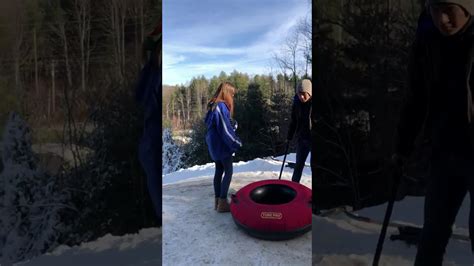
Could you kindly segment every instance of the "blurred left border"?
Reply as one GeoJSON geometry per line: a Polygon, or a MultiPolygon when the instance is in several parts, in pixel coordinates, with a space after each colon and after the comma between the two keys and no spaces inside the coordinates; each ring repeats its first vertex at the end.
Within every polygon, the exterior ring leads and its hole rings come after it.
{"type": "Polygon", "coordinates": [[[0,265],[162,265],[161,201],[161,93],[162,87],[161,38],[162,0],[95,0],[48,0],[42,1],[21,0],[12,2],[0,1],[0,265]]]}

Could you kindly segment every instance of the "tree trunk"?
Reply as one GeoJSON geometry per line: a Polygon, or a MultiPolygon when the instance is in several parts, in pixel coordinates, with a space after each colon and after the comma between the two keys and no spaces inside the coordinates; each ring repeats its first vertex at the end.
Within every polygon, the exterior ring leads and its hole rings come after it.
{"type": "Polygon", "coordinates": [[[121,57],[122,75],[126,74],[125,73],[125,31],[125,27],[126,9],[125,2],[122,2],[121,11],[121,53],[122,59],[121,57]]]}
{"type": "Polygon", "coordinates": [[[141,40],[143,43],[144,37],[144,26],[145,28],[144,23],[144,0],[140,0],[140,14],[141,24],[140,22],[141,28],[141,40]]]}
{"type": "Polygon", "coordinates": [[[180,99],[179,97],[179,102],[181,106],[181,110],[179,111],[181,111],[184,122],[185,125],[186,123],[186,116],[184,102],[182,98],[185,96],[181,95],[180,99]]]}
{"type": "Polygon", "coordinates": [[[20,70],[22,57],[21,59],[21,50],[23,39],[23,33],[22,28],[21,21],[18,19],[16,27],[17,33],[15,37],[15,41],[13,45],[13,61],[15,86],[15,90],[17,94],[17,99],[22,99],[23,90],[21,80],[21,72],[20,70]]]}
{"type": "Polygon", "coordinates": [[[70,88],[72,85],[72,77],[71,68],[69,60],[68,50],[69,50],[68,44],[68,40],[65,28],[65,17],[61,16],[57,18],[57,27],[53,27],[53,29],[59,37],[61,40],[63,47],[63,55],[65,64],[66,76],[67,80],[67,84],[70,88]]]}
{"type": "Polygon", "coordinates": [[[38,64],[37,47],[37,33],[36,28],[35,26],[33,35],[34,49],[34,55],[35,73],[35,90],[37,97],[39,94],[38,69],[38,64]]]}
{"type": "Polygon", "coordinates": [[[52,107],[52,113],[54,114],[56,111],[56,98],[55,81],[55,62],[53,59],[52,64],[52,70],[51,74],[52,78],[52,91],[51,95],[52,107]]]}
{"type": "Polygon", "coordinates": [[[188,122],[190,121],[191,105],[192,98],[191,89],[189,88],[188,88],[184,90],[186,90],[186,122],[188,122]]]}
{"type": "MultiPolygon", "coordinates": [[[[138,70],[137,68],[138,72],[140,70],[141,60],[141,41],[139,40],[138,31],[138,26],[139,28],[137,21],[135,21],[134,30],[135,30],[134,35],[135,33],[135,56],[137,64],[138,70]]],[[[135,15],[138,16],[138,12],[135,12],[135,15]]]]}
{"type": "Polygon", "coordinates": [[[76,11],[75,9],[78,28],[77,27],[79,37],[80,53],[80,60],[81,82],[81,87],[82,91],[86,91],[87,84],[86,76],[89,62],[90,50],[90,4],[89,0],[76,0],[75,3],[76,11]]]}
{"type": "Polygon", "coordinates": [[[53,113],[52,109],[53,109],[54,96],[55,78],[55,63],[53,59],[51,62],[51,88],[52,89],[48,90],[48,100],[47,115],[48,119],[51,119],[51,114],[53,113]]]}
{"type": "Polygon", "coordinates": [[[125,61],[124,42],[125,14],[125,3],[121,0],[115,0],[110,2],[110,6],[109,7],[111,12],[110,14],[111,28],[111,32],[113,47],[116,71],[119,82],[123,82],[124,75],[125,61]]]}
{"type": "MultiPolygon", "coordinates": [[[[14,61],[14,67],[15,85],[15,89],[17,93],[17,97],[20,99],[22,93],[22,89],[20,75],[20,64],[19,51],[15,51],[14,56],[15,56],[14,61]]],[[[18,50],[18,48],[15,48],[15,50],[18,50]]]]}
{"type": "Polygon", "coordinates": [[[171,109],[172,123],[172,127],[173,126],[176,120],[175,102],[175,98],[174,98],[170,101],[171,109]]]}
{"type": "Polygon", "coordinates": [[[68,84],[71,88],[72,84],[72,76],[70,64],[69,62],[68,49],[67,37],[65,32],[64,25],[63,26],[63,38],[64,52],[64,56],[65,60],[67,77],[68,84]]]}

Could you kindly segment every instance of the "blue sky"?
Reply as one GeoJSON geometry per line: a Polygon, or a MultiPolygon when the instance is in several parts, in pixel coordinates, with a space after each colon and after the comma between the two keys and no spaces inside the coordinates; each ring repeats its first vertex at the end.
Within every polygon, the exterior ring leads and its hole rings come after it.
{"type": "Polygon", "coordinates": [[[190,81],[192,77],[203,75],[209,78],[223,71],[229,73],[234,70],[251,74],[266,74],[277,71],[278,67],[272,58],[274,54],[279,52],[289,33],[301,19],[311,16],[310,0],[163,0],[163,83],[168,85],[185,84],[190,81]]]}

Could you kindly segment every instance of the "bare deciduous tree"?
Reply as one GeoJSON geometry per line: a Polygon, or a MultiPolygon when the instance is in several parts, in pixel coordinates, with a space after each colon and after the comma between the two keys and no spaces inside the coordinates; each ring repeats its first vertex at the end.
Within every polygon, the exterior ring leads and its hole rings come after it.
{"type": "Polygon", "coordinates": [[[300,69],[299,53],[300,47],[300,35],[297,31],[293,31],[287,38],[279,54],[275,54],[274,57],[275,60],[278,64],[283,73],[290,72],[294,83],[294,88],[296,88],[297,82],[296,78],[298,73],[300,69]]]}
{"type": "Polygon", "coordinates": [[[77,31],[79,37],[80,55],[81,82],[81,86],[82,92],[86,90],[88,67],[89,69],[89,62],[91,50],[90,40],[91,28],[91,4],[90,0],[74,0],[74,15],[76,19],[77,31]]]}
{"type": "Polygon", "coordinates": [[[308,16],[301,20],[300,20],[297,26],[297,31],[300,35],[302,37],[301,44],[301,48],[300,48],[304,58],[304,71],[306,77],[310,76],[310,73],[309,73],[312,62],[312,29],[311,20],[309,16],[308,16]]]}
{"type": "Polygon", "coordinates": [[[110,12],[108,16],[109,23],[108,31],[112,41],[113,53],[114,60],[116,71],[120,81],[122,82],[124,77],[125,69],[125,22],[127,15],[127,0],[113,0],[106,3],[106,9],[110,12]]]}
{"type": "MultiPolygon", "coordinates": [[[[69,47],[68,38],[66,34],[66,14],[64,10],[59,6],[59,2],[52,2],[55,4],[51,8],[54,13],[54,22],[50,24],[51,32],[55,34],[59,39],[63,48],[63,52],[65,71],[66,71],[67,83],[69,87],[72,87],[72,75],[69,54],[69,47]]],[[[52,42],[55,40],[51,40],[52,42]]]]}

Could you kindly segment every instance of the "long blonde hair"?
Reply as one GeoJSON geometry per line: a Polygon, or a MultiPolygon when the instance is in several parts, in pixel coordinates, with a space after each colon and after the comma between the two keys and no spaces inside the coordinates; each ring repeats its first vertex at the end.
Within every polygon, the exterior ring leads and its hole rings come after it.
{"type": "Polygon", "coordinates": [[[232,118],[234,114],[234,103],[233,96],[235,93],[235,86],[229,82],[222,82],[218,87],[213,97],[209,100],[208,104],[208,108],[211,108],[212,104],[220,102],[224,102],[230,111],[232,118]]]}

